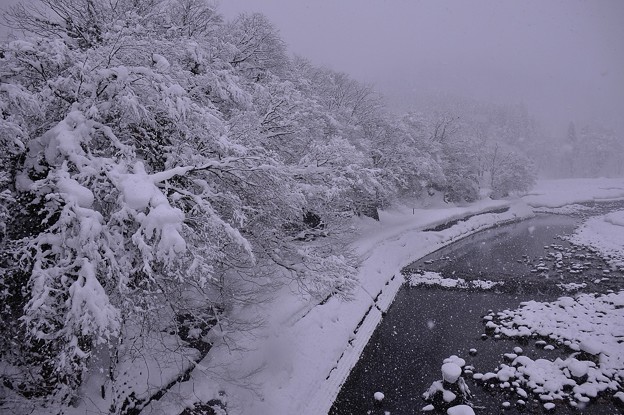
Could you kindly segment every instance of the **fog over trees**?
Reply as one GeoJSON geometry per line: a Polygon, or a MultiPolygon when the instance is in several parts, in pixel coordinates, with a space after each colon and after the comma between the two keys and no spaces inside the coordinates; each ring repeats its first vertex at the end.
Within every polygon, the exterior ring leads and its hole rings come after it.
{"type": "Polygon", "coordinates": [[[71,405],[95,359],[111,377],[112,412],[121,413],[149,398],[125,395],[117,369],[125,361],[142,358],[130,344],[145,341],[147,347],[173,349],[182,356],[184,371],[205,356],[188,345],[209,333],[223,340],[260,322],[239,318],[241,309],[269,298],[284,285],[296,286],[301,296],[316,304],[334,296],[348,300],[354,287],[357,262],[343,245],[322,243],[327,234],[348,233],[348,220],[356,215],[376,216],[377,208],[438,196],[448,203],[473,202],[483,197],[502,198],[529,190],[539,174],[554,177],[623,175],[624,145],[621,135],[603,126],[571,123],[562,139],[551,139],[524,104],[493,104],[474,99],[438,97],[405,112],[392,109],[374,86],[291,53],[278,29],[265,14],[250,12],[226,20],[214,3],[202,0],[46,0],[14,6],[5,16],[5,23],[21,34],[0,44],[0,287],[1,393],[16,405],[71,405]],[[158,338],[160,346],[145,339],[158,338]]]}

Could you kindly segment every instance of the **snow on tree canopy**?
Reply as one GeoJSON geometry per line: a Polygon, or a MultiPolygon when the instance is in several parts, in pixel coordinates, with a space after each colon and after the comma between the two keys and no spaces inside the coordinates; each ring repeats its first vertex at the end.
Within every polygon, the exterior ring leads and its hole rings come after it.
{"type": "Polygon", "coordinates": [[[92,332],[100,332],[104,335],[99,337],[98,341],[103,342],[108,338],[118,333],[120,327],[119,322],[120,320],[119,311],[111,304],[107,295],[97,278],[96,271],[94,264],[87,259],[83,257],[77,280],[70,286],[69,291],[71,302],[70,311],[73,315],[71,318],[77,321],[81,329],[81,335],[87,335],[92,332]]]}
{"type": "Polygon", "coordinates": [[[129,208],[141,213],[136,214],[137,221],[141,224],[140,230],[132,237],[136,244],[144,243],[138,241],[144,237],[148,240],[154,238],[158,240],[156,254],[158,258],[171,260],[179,253],[183,252],[186,248],[185,240],[180,233],[185,216],[181,210],[170,205],[168,200],[156,185],[154,177],[147,174],[142,162],[138,161],[134,164],[132,173],[119,173],[114,171],[109,174],[120,189],[125,202],[129,208]]]}
{"type": "Polygon", "coordinates": [[[294,239],[303,226],[304,207],[323,218],[324,227],[342,221],[360,197],[361,188],[372,198],[380,186],[351,137],[338,143],[358,157],[339,157],[320,175],[300,175],[296,168],[315,138],[325,143],[353,129],[352,121],[321,108],[318,94],[302,91],[287,74],[289,62],[275,30],[265,18],[241,19],[229,27],[205,2],[190,2],[187,9],[169,1],[116,3],[60,0],[59,19],[72,25],[49,23],[49,15],[30,21],[51,28],[50,39],[30,38],[6,44],[0,57],[3,70],[0,91],[0,140],[9,150],[0,169],[0,226],[16,236],[8,242],[15,255],[7,264],[11,289],[1,294],[3,302],[15,292],[25,292],[24,304],[13,303],[2,317],[19,316],[23,329],[16,323],[5,328],[7,337],[17,336],[24,348],[15,351],[13,365],[42,375],[29,380],[29,388],[48,391],[66,404],[77,396],[92,354],[110,352],[113,379],[116,355],[123,361],[131,351],[122,347],[130,322],[143,321],[155,337],[163,330],[179,333],[180,316],[191,315],[199,321],[189,329],[198,339],[215,318],[220,318],[220,338],[228,336],[240,326],[226,322],[231,314],[264,299],[280,285],[293,280],[306,301],[320,301],[331,296],[347,299],[354,286],[355,262],[345,254],[294,239]],[[252,49],[244,52],[240,34],[252,33],[252,49]],[[318,121],[332,118],[334,131],[325,131],[318,121]],[[74,8],[94,9],[87,22],[74,8]],[[18,206],[15,218],[5,214],[18,206]]]}
{"type": "Polygon", "coordinates": [[[59,177],[57,180],[57,186],[64,199],[68,202],[72,202],[83,208],[90,208],[95,200],[95,196],[91,190],[83,186],[75,180],[67,177],[59,177]]]}

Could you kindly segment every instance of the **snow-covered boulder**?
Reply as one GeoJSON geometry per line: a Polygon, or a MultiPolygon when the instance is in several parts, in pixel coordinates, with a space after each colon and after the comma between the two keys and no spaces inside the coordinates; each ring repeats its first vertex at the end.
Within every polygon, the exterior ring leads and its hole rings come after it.
{"type": "Polygon", "coordinates": [[[447,410],[447,415],[475,415],[474,411],[470,406],[466,405],[458,405],[452,407],[447,410]]]}
{"type": "Polygon", "coordinates": [[[441,368],[444,381],[451,383],[455,383],[461,375],[462,370],[460,366],[455,363],[444,363],[441,368]]]}

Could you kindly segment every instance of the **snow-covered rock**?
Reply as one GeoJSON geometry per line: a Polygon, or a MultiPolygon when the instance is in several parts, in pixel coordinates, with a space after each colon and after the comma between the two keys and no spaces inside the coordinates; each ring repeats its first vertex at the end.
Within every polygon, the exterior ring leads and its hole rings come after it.
{"type": "Polygon", "coordinates": [[[447,410],[447,415],[475,415],[473,408],[467,405],[457,405],[452,407],[447,410]]]}
{"type": "MultiPolygon", "coordinates": [[[[497,331],[509,337],[525,337],[526,333],[548,338],[574,351],[581,351],[586,354],[575,353],[568,358],[544,359],[533,359],[524,355],[518,355],[509,365],[501,364],[495,375],[502,386],[513,377],[518,386],[516,392],[520,398],[527,399],[527,389],[540,397],[542,401],[549,403],[556,400],[568,400],[576,404],[586,403],[591,399],[608,390],[618,390],[618,380],[624,376],[624,348],[618,343],[618,339],[624,336],[624,290],[601,295],[589,294],[582,294],[575,297],[564,297],[549,303],[531,301],[523,303],[519,309],[513,311],[507,310],[496,314],[497,318],[490,321],[497,331]],[[598,362],[579,359],[588,355],[598,362]]],[[[551,350],[555,347],[542,340],[538,340],[535,346],[543,346],[545,350],[551,350]]],[[[482,375],[474,374],[473,379],[485,381],[491,378],[490,374],[482,375]]]]}
{"type": "Polygon", "coordinates": [[[441,369],[444,381],[451,383],[455,383],[461,375],[462,371],[461,367],[455,363],[444,363],[441,369]]]}
{"type": "Polygon", "coordinates": [[[580,349],[583,351],[588,353],[592,355],[596,355],[600,353],[602,350],[602,344],[598,341],[594,339],[588,338],[586,338],[581,341],[580,345],[580,349]]]}

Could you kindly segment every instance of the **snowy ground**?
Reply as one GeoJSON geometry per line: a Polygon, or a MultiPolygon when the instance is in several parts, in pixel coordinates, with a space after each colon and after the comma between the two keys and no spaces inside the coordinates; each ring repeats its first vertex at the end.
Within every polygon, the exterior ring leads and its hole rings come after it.
{"type": "MultiPolygon", "coordinates": [[[[178,414],[181,408],[199,401],[205,402],[227,396],[228,414],[327,414],[342,384],[355,364],[378,323],[404,281],[400,271],[406,265],[454,241],[497,224],[529,217],[537,210],[566,211],[566,206],[594,200],[624,199],[624,179],[599,179],[594,180],[564,180],[540,182],[530,194],[518,199],[506,201],[483,201],[464,207],[438,206],[414,209],[407,207],[389,212],[381,212],[379,222],[362,220],[359,224],[359,239],[351,245],[362,261],[359,271],[359,285],[351,301],[345,302],[332,298],[321,304],[306,303],[293,293],[284,293],[270,308],[277,311],[270,315],[265,326],[240,335],[239,342],[249,344],[249,350],[232,349],[229,344],[215,344],[200,366],[191,373],[190,379],[175,386],[158,401],[152,402],[142,413],[163,414],[178,414]],[[438,231],[425,231],[443,223],[475,215],[446,229],[438,231]],[[504,213],[485,213],[493,211],[501,212],[501,208],[509,208],[504,213]],[[261,364],[262,370],[252,371],[261,364]]],[[[575,238],[598,249],[606,249],[605,238],[609,238],[609,252],[624,252],[624,243],[613,235],[622,233],[622,215],[617,214],[604,216],[599,225],[587,224],[592,234],[580,232],[575,238]]]]}
{"type": "Polygon", "coordinates": [[[617,211],[605,215],[592,218],[585,222],[575,233],[570,239],[573,243],[587,246],[600,253],[603,257],[608,258],[612,266],[618,267],[624,269],[624,228],[624,211],[617,211]]]}
{"type": "Polygon", "coordinates": [[[622,179],[606,179],[572,179],[550,180],[539,181],[535,187],[526,195],[522,198],[526,203],[535,208],[559,208],[569,205],[591,201],[604,201],[618,199],[622,198],[622,192],[624,184],[622,179]]]}

